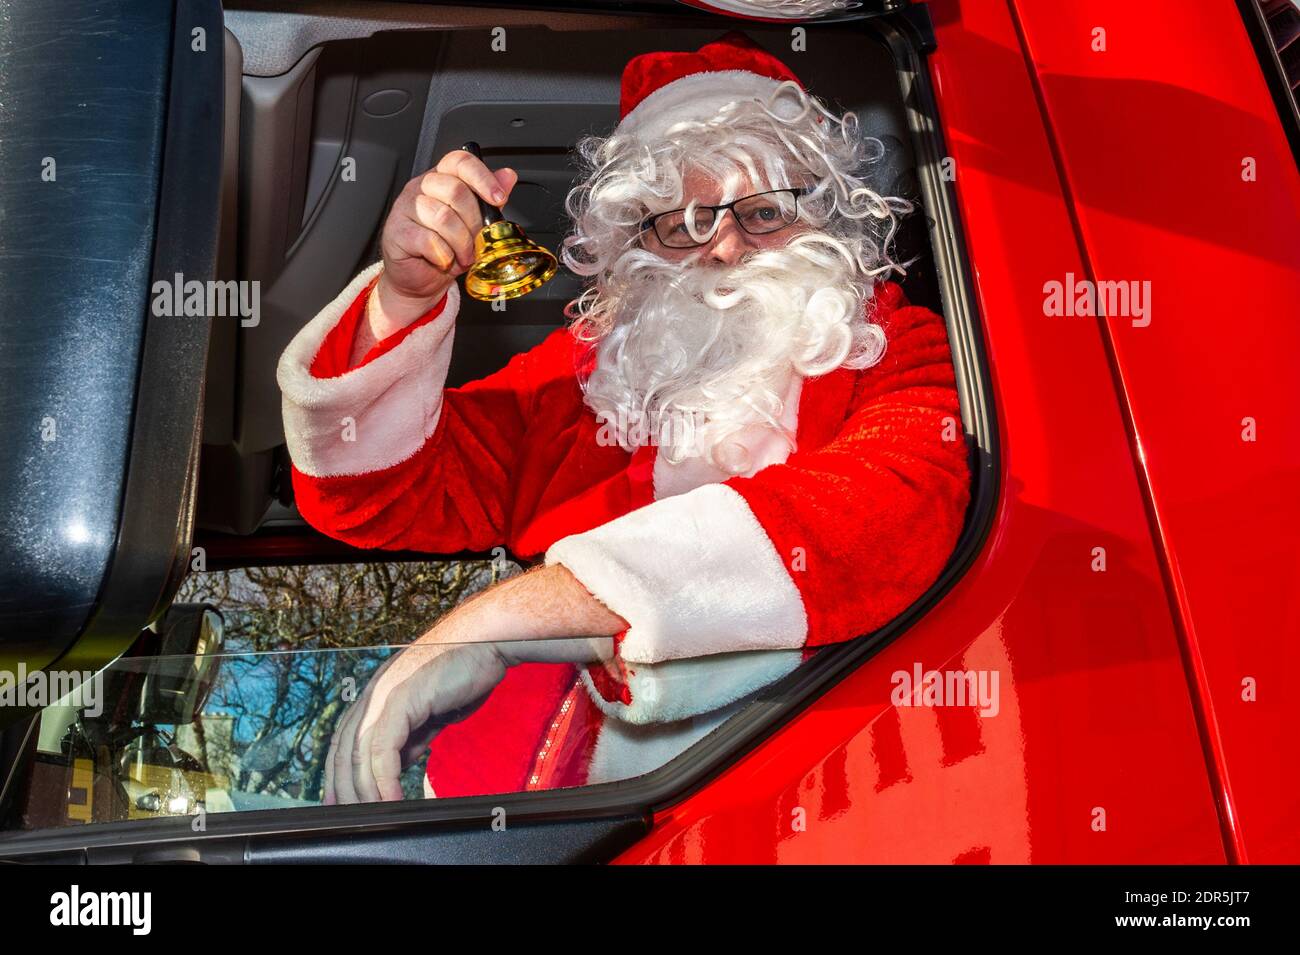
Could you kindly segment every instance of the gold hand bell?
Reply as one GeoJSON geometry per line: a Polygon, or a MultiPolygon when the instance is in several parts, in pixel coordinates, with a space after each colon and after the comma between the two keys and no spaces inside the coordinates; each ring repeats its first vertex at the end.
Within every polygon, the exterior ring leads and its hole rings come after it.
{"type": "MultiPolygon", "coordinates": [[[[504,219],[501,210],[480,198],[478,202],[484,223],[475,240],[475,261],[467,273],[465,283],[466,292],[473,298],[485,301],[520,297],[536,289],[553,277],[557,270],[557,259],[551,252],[529,239],[519,225],[504,219]]],[[[460,147],[481,160],[482,154],[478,142],[470,141],[460,147]]]]}

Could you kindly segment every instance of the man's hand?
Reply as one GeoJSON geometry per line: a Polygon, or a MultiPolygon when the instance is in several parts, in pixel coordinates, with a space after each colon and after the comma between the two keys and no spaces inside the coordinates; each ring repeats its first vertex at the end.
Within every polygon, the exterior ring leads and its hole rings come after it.
{"type": "Polygon", "coordinates": [[[477,593],[441,619],[435,627],[384,663],[336,727],[325,766],[324,804],[401,799],[400,773],[421,757],[439,729],[472,713],[503,678],[508,667],[523,662],[609,662],[613,655],[611,636],[627,628],[626,620],[599,604],[564,566],[540,567],[477,593]]]}
{"type": "Polygon", "coordinates": [[[487,644],[452,646],[426,640],[436,634],[436,629],[395,655],[380,667],[359,699],[347,710],[335,730],[325,768],[324,804],[403,799],[399,774],[422,755],[440,728],[469,714],[505,676],[506,662],[494,646],[487,644]]]}
{"type": "Polygon", "coordinates": [[[467,151],[457,149],[446,154],[432,170],[409,181],[395,202],[384,225],[381,241],[384,270],[368,303],[367,323],[370,345],[406,327],[436,304],[451,283],[474,263],[474,240],[483,225],[476,196],[497,207],[504,205],[519,177],[509,167],[493,172],[467,151]]]}

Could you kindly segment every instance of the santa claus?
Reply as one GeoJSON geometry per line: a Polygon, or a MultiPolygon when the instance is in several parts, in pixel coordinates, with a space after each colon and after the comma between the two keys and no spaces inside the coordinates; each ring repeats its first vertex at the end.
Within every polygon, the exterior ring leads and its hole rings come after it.
{"type": "Polygon", "coordinates": [[[836,116],[805,90],[787,67],[741,35],[731,34],[694,52],[638,55],[622,76],[621,120],[610,136],[581,142],[582,182],[567,199],[574,226],[561,254],[569,269],[590,280],[561,329],[490,377],[445,389],[460,297],[454,280],[472,264],[478,198],[503,206],[517,177],[457,150],[405,187],[383,229],[383,261],[364,271],[294,339],[278,366],[298,510],[322,532],[359,546],[445,553],[501,547],[541,565],[478,593],[385,663],[340,721],[327,759],[326,802],[401,798],[401,770],[427,752],[426,793],[446,796],[574,785],[631,777],[658,766],[716,727],[760,688],[790,672],[817,646],[849,639],[882,626],[919,597],[938,575],[958,538],[968,497],[967,455],[944,322],[891,283],[890,237],[907,203],[872,192],[861,177],[881,145],[860,135],[853,115],[836,116]]]}

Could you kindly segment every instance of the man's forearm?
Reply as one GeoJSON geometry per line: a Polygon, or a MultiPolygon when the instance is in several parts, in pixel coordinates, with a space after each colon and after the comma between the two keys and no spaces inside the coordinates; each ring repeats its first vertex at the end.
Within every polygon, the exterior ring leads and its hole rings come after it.
{"type": "Polygon", "coordinates": [[[607,637],[580,637],[576,638],[539,639],[498,643],[492,644],[508,667],[524,663],[569,663],[581,665],[596,663],[610,664],[614,657],[613,639],[607,637]]]}
{"type": "Polygon", "coordinates": [[[535,569],[502,582],[465,601],[420,640],[438,643],[497,643],[511,662],[594,662],[612,657],[614,636],[628,627],[626,620],[604,607],[564,566],[554,565],[535,569]]]}

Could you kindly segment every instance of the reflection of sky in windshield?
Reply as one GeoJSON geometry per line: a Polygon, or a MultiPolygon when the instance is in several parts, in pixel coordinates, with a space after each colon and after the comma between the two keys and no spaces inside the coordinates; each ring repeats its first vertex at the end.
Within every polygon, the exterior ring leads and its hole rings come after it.
{"type": "Polygon", "coordinates": [[[216,606],[224,618],[224,646],[218,671],[198,726],[178,728],[177,739],[215,774],[229,777],[233,809],[258,808],[267,800],[318,802],[323,784],[322,766],[335,725],[348,704],[359,696],[379,665],[395,651],[419,636],[447,609],[501,577],[517,571],[514,565],[454,561],[272,566],[196,574],[186,580],[177,599],[216,606]]]}
{"type": "Polygon", "coordinates": [[[369,677],[392,651],[387,650],[271,652],[225,656],[201,720],[204,725],[203,744],[213,771],[228,776],[235,808],[251,808],[252,802],[234,799],[234,792],[269,798],[288,798],[313,802],[320,800],[320,764],[326,754],[333,727],[347,702],[359,695],[369,677]]]}
{"type": "MultiPolygon", "coordinates": [[[[202,656],[184,655],[188,631],[179,625],[165,632],[172,655],[151,653],[165,637],[146,634],[132,656],[120,658],[101,675],[108,696],[101,716],[89,718],[69,701],[45,710],[39,729],[41,793],[67,792],[62,808],[23,809],[22,816],[38,827],[191,812],[201,802],[209,813],[318,805],[323,794],[325,757],[339,720],[385,660],[408,646],[458,602],[522,568],[505,561],[433,561],[273,566],[193,573],[183,581],[175,602],[191,622],[202,605],[218,610],[222,619],[220,644],[206,630],[209,653],[197,642],[190,644],[202,656]],[[201,700],[199,716],[184,725],[153,722],[174,719],[201,700]]],[[[407,798],[421,798],[423,767],[418,760],[401,775],[407,798]]]]}

